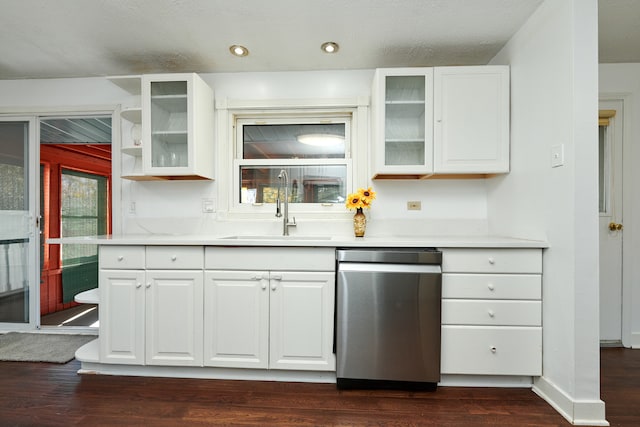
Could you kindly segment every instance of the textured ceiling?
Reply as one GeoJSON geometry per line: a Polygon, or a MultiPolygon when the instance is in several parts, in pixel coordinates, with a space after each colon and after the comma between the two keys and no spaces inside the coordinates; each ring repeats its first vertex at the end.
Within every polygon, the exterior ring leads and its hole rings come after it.
{"type": "MultiPolygon", "coordinates": [[[[544,0],[90,0],[0,0],[0,79],[101,76],[164,72],[229,72],[342,69],[370,69],[378,67],[483,64],[488,62],[544,0]],[[250,49],[249,57],[237,58],[229,55],[228,46],[241,43],[250,49]],[[318,47],[327,40],[340,43],[339,53],[331,55],[323,54],[318,47]]],[[[640,0],[600,0],[600,62],[640,62],[640,0]]]]}
{"type": "Polygon", "coordinates": [[[0,0],[0,79],[119,75],[162,72],[228,72],[341,69],[370,69],[378,67],[486,64],[543,1],[540,0],[210,0],[0,0]],[[241,43],[250,49],[249,57],[237,58],[230,55],[228,46],[241,43]],[[340,43],[339,53],[331,55],[322,53],[319,46],[328,40],[340,43]]]}

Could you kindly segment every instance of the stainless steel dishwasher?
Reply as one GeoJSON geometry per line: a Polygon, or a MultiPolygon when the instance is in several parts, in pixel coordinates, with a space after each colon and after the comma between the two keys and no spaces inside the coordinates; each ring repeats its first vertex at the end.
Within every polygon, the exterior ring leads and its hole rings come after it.
{"type": "Polygon", "coordinates": [[[378,387],[435,389],[440,376],[441,314],[441,252],[434,249],[409,248],[405,249],[368,249],[340,249],[336,251],[337,265],[336,327],[337,383],[339,388],[357,388],[378,387]]]}

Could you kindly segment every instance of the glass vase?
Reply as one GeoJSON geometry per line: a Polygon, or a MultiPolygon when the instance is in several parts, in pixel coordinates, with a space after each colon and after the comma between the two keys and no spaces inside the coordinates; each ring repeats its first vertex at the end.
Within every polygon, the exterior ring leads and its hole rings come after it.
{"type": "Polygon", "coordinates": [[[356,212],[354,216],[353,221],[354,231],[355,237],[363,237],[365,233],[366,227],[366,217],[364,213],[362,208],[357,208],[356,212]]]}

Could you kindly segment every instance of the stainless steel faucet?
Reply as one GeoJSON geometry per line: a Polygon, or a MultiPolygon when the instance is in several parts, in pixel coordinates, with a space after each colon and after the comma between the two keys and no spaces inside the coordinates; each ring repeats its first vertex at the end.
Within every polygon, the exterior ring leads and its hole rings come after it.
{"type": "Polygon", "coordinates": [[[279,182],[278,191],[278,196],[276,202],[276,212],[275,216],[279,217],[283,216],[283,235],[288,237],[289,233],[289,227],[294,227],[297,225],[295,221],[295,217],[294,216],[292,222],[289,221],[288,211],[289,195],[289,178],[287,173],[283,168],[278,175],[279,182]],[[284,184],[284,215],[280,212],[281,202],[280,197],[282,184],[284,184]]]}

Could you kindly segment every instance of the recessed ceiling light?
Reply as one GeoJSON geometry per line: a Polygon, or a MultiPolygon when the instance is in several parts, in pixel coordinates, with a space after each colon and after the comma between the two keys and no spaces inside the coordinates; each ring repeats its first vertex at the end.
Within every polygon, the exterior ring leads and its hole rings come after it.
{"type": "Polygon", "coordinates": [[[326,53],[335,53],[339,50],[339,46],[337,43],[333,42],[326,42],[321,45],[321,50],[326,53]]]}
{"type": "Polygon", "coordinates": [[[249,53],[248,49],[246,47],[239,45],[233,45],[229,47],[230,52],[234,55],[239,57],[243,57],[248,55],[249,53]]]}

